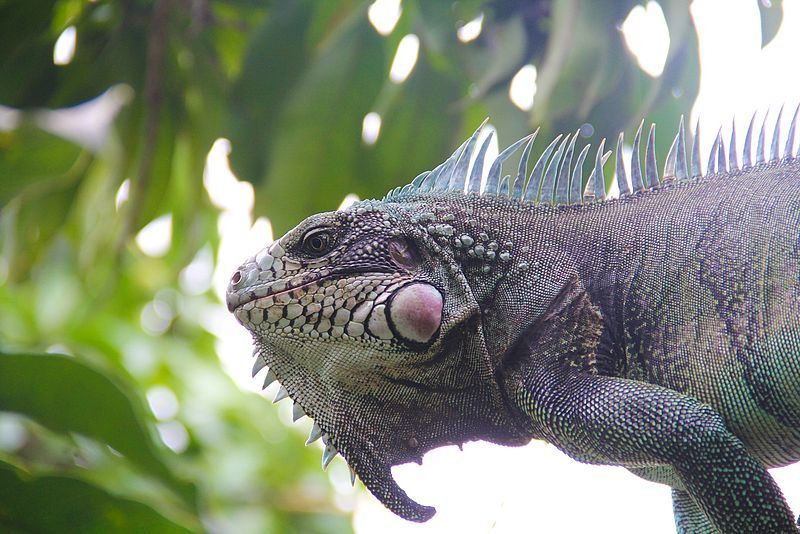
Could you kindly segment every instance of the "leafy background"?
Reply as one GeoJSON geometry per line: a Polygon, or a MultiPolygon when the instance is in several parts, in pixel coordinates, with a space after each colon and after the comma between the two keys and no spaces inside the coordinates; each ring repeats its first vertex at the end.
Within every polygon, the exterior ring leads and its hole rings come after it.
{"type": "MultiPolygon", "coordinates": [[[[215,139],[230,139],[232,171],[254,189],[254,214],[266,216],[278,234],[312,212],[335,209],[347,192],[374,198],[438,163],[487,115],[498,129],[502,147],[538,126],[544,138],[587,124],[594,140],[634,130],[641,117],[671,126],[694,103],[699,81],[698,48],[687,0],[662,3],[671,41],[663,75],[646,75],[626,47],[618,26],[639,2],[574,0],[402,1],[402,14],[390,35],[380,35],[368,21],[369,2],[350,0],[0,0],[0,263],[0,529],[23,531],[79,531],[348,532],[354,495],[340,487],[348,475],[334,464],[331,477],[319,470],[319,450],[301,447],[302,431],[286,427],[288,416],[260,395],[237,383],[218,357],[221,316],[226,313],[213,284],[269,238],[265,225],[255,225],[254,244],[235,258],[220,233],[231,217],[250,218],[210,198],[203,181],[206,159],[215,139]],[[529,62],[537,66],[537,92],[532,109],[523,112],[507,98],[513,74],[529,62]],[[420,38],[419,58],[410,77],[399,85],[387,77],[400,39],[411,32],[420,38]],[[64,65],[53,64],[54,43],[69,26],[78,35],[74,56],[64,65]],[[150,229],[168,236],[163,251],[147,251],[135,239],[153,220],[163,223],[150,229]],[[373,145],[362,141],[362,119],[370,111],[382,116],[381,134],[373,145]],[[456,29],[483,13],[481,36],[466,44],[457,39],[456,29]]],[[[764,44],[781,25],[780,1],[761,6],[764,44]]],[[[659,153],[664,155],[668,136],[661,135],[659,153]]]]}

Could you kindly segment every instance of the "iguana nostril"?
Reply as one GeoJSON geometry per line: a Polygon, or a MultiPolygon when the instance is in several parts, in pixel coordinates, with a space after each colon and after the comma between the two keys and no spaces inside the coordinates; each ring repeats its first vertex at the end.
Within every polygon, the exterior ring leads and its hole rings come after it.
{"type": "Polygon", "coordinates": [[[234,274],[231,280],[231,282],[235,285],[241,282],[242,278],[242,276],[241,271],[237,270],[234,274]]]}

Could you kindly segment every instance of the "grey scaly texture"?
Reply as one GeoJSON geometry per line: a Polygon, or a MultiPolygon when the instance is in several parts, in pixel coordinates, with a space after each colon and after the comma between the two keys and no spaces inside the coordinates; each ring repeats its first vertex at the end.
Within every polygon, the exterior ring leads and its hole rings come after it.
{"type": "Polygon", "coordinates": [[[279,398],[292,397],[295,419],[308,415],[316,421],[308,442],[324,439],[323,468],[340,453],[368,489],[393,512],[415,522],[429,519],[435,510],[412,501],[391,477],[391,466],[417,460],[434,447],[480,439],[513,446],[542,438],[581,462],[624,466],[640,476],[672,486],[678,532],[797,532],[792,514],[767,469],[800,460],[800,162],[794,155],[796,111],[782,153],[778,121],[768,155],[765,151],[765,119],[753,154],[754,119],[744,140],[740,166],[734,133],[727,148],[719,134],[708,155],[707,175],[702,175],[697,131],[688,158],[683,120],[659,175],[652,126],[645,142],[644,167],[640,164],[641,125],[634,138],[629,180],[622,162],[622,135],[616,145],[616,179],[621,198],[608,199],[602,165],[609,156],[601,142],[587,175],[582,171],[589,149],[575,150],[577,134],[557,137],[527,173],[534,133],[498,155],[486,177],[481,174],[489,140],[478,146],[478,131],[439,167],[390,192],[383,200],[365,200],[343,210],[312,216],[246,262],[235,272],[228,289],[228,307],[256,339],[254,374],[268,365],[265,384],[280,381],[279,398]],[[502,161],[522,147],[522,156],[515,175],[502,175],[502,161]]]}

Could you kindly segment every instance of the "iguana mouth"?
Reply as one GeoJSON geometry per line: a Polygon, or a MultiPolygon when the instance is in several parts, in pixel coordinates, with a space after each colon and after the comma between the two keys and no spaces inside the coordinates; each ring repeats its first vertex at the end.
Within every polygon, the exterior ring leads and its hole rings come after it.
{"type": "Polygon", "coordinates": [[[271,280],[260,283],[251,278],[265,272],[251,267],[250,269],[237,271],[232,280],[226,297],[228,310],[232,312],[251,302],[264,298],[271,297],[277,299],[285,294],[284,300],[288,303],[291,299],[286,297],[300,297],[300,295],[293,295],[292,291],[309,290],[315,283],[319,286],[329,280],[340,280],[355,276],[371,277],[391,274],[390,271],[378,269],[360,270],[352,269],[332,272],[324,269],[321,273],[299,275],[271,280]],[[241,287],[237,291],[237,285],[241,287]]]}
{"type": "Polygon", "coordinates": [[[330,279],[334,279],[347,274],[341,275],[337,273],[336,275],[328,275],[313,277],[305,276],[286,279],[277,279],[251,288],[244,292],[230,293],[228,295],[227,303],[229,311],[233,312],[251,302],[269,297],[276,299],[284,295],[291,297],[291,292],[310,288],[313,284],[319,284],[324,281],[330,279]]]}
{"type": "Polygon", "coordinates": [[[241,294],[239,300],[239,304],[229,311],[233,311],[251,302],[270,297],[276,298],[282,295],[287,295],[291,296],[292,291],[305,289],[324,280],[333,278],[332,276],[310,279],[306,282],[302,282],[297,285],[289,285],[285,280],[276,280],[271,284],[256,288],[246,293],[241,294]],[[279,288],[282,284],[285,288],[278,290],[275,289],[276,284],[279,288]]]}

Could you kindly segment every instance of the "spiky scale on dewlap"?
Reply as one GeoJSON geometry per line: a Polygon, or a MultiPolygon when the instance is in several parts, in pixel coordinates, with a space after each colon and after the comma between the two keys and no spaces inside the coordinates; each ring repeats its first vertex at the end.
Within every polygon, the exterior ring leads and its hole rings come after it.
{"type": "Polygon", "coordinates": [[[255,338],[257,358],[254,374],[268,365],[265,386],[279,380],[278,398],[292,397],[294,419],[309,415],[315,422],[308,442],[324,440],[323,468],[339,453],[376,497],[403,518],[424,522],[435,510],[412,501],[391,477],[391,466],[417,460],[434,447],[481,439],[513,446],[543,438],[579,461],[625,466],[639,476],[672,486],[676,527],[681,532],[797,532],[794,520],[781,492],[765,469],[800,461],[800,163],[795,154],[796,111],[783,145],[778,126],[766,151],[766,119],[757,134],[752,120],[739,153],[734,132],[727,147],[718,133],[707,159],[707,174],[702,177],[697,127],[689,154],[682,122],[659,174],[652,126],[645,141],[639,126],[628,171],[621,164],[623,138],[617,140],[615,178],[622,198],[607,199],[603,166],[609,155],[602,142],[584,170],[590,147],[576,148],[577,134],[555,138],[528,172],[534,134],[514,144],[496,158],[485,177],[481,173],[489,144],[474,134],[443,164],[379,200],[362,201],[342,211],[314,215],[243,264],[235,274],[228,289],[228,307],[255,338]],[[503,176],[502,163],[517,149],[522,153],[515,174],[503,176]]]}

